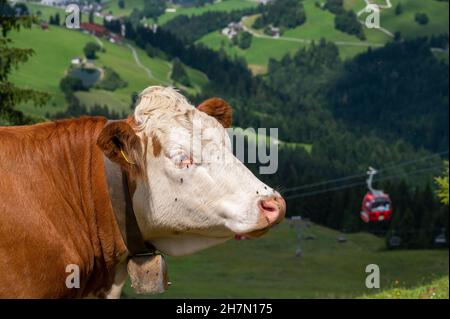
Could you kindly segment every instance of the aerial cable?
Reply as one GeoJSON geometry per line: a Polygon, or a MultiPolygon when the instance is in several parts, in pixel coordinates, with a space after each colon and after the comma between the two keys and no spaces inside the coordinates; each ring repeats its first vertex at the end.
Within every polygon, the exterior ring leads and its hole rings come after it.
{"type": "MultiPolygon", "coordinates": [[[[351,188],[358,186],[366,185],[366,181],[362,182],[357,182],[339,186],[323,190],[300,193],[292,195],[285,197],[286,200],[297,198],[309,197],[312,196],[330,192],[335,191],[351,188]]],[[[430,171],[441,168],[440,164],[439,166],[435,166],[427,168],[421,169],[408,173],[403,173],[385,177],[378,179],[378,181],[388,180],[406,176],[414,175],[430,171]]]]}
{"type": "MultiPolygon", "coordinates": [[[[283,193],[299,190],[313,188],[327,184],[339,182],[346,181],[358,178],[362,178],[367,176],[367,173],[361,173],[338,178],[324,181],[310,184],[304,185],[288,188],[283,190],[283,193]]],[[[449,150],[425,156],[418,159],[401,162],[396,165],[390,165],[377,171],[382,172],[395,169],[396,168],[406,166],[410,164],[418,162],[429,158],[437,156],[441,156],[449,153],[449,150]]]]}

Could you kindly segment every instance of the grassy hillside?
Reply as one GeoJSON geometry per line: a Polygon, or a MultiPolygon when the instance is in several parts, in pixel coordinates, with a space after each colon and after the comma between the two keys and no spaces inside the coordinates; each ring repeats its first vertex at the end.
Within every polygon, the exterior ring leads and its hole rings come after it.
{"type": "MultiPolygon", "coordinates": [[[[59,8],[48,6],[42,5],[38,3],[27,1],[20,1],[26,3],[27,6],[31,14],[38,16],[41,19],[48,22],[50,17],[55,15],[59,12],[61,24],[65,21],[65,17],[66,15],[65,11],[59,8]]],[[[99,17],[94,16],[94,22],[99,24],[103,24],[103,19],[99,17]]],[[[88,15],[84,13],[81,17],[82,22],[88,22],[88,15]]]]}
{"type": "MultiPolygon", "coordinates": [[[[254,36],[251,47],[247,50],[243,50],[231,45],[231,41],[226,37],[220,34],[219,30],[206,35],[198,41],[216,50],[223,48],[228,54],[243,56],[253,68],[266,66],[269,58],[279,59],[285,54],[293,52],[312,41],[318,41],[322,38],[333,41],[338,45],[342,59],[348,58],[366,50],[368,46],[374,47],[383,45],[392,38],[379,30],[364,28],[367,40],[361,41],[356,37],[342,32],[334,28],[334,15],[328,11],[317,8],[315,0],[303,0],[307,18],[304,24],[295,28],[286,30],[280,39],[274,39],[266,36],[260,37],[254,36]]],[[[435,0],[426,1],[416,0],[392,0],[392,8],[383,10],[381,14],[381,26],[393,33],[399,30],[404,37],[420,36],[447,33],[449,28],[448,2],[439,2],[435,0]],[[426,12],[430,18],[430,24],[423,26],[418,24],[413,20],[416,12],[426,12]],[[395,15],[395,7],[400,1],[404,8],[403,14],[399,16],[395,15]]],[[[345,0],[345,8],[357,12],[365,7],[365,2],[361,0],[345,0]]],[[[246,18],[245,24],[250,28],[256,16],[246,18]]],[[[262,34],[261,30],[253,30],[257,34],[262,34]]]]}
{"type": "Polygon", "coordinates": [[[11,79],[13,83],[25,88],[32,88],[50,93],[52,96],[47,106],[42,108],[36,108],[31,105],[23,105],[18,108],[27,113],[42,116],[47,112],[53,113],[64,109],[65,105],[64,97],[62,93],[59,89],[59,83],[70,63],[70,59],[81,55],[84,45],[92,38],[80,32],[74,32],[51,26],[48,31],[44,31],[35,25],[31,30],[24,30],[12,33],[13,44],[18,47],[25,48],[33,47],[35,54],[30,58],[28,62],[20,66],[19,69],[12,73],[11,79]]]}
{"type": "MultiPolygon", "coordinates": [[[[296,244],[295,229],[286,221],[273,230],[266,236],[256,240],[240,241],[231,241],[224,244],[190,256],[174,258],[170,257],[166,258],[168,264],[169,276],[172,285],[166,293],[154,297],[159,298],[221,298],[315,298],[376,297],[381,293],[388,293],[394,286],[398,289],[407,289],[428,284],[434,280],[448,275],[449,267],[448,251],[443,250],[427,251],[422,250],[412,251],[385,251],[384,240],[365,233],[347,235],[348,242],[341,244],[336,241],[341,233],[316,225],[302,228],[302,245],[303,255],[300,259],[295,257],[296,244]],[[365,286],[365,266],[374,263],[379,265],[381,274],[381,289],[368,290],[365,286]],[[304,238],[313,236],[312,241],[304,238]]],[[[127,297],[137,297],[126,282],[125,293],[127,297]]]]}
{"type": "MultiPolygon", "coordinates": [[[[239,55],[244,57],[250,65],[266,66],[269,58],[279,59],[286,54],[297,51],[301,47],[307,45],[312,41],[319,41],[322,37],[331,41],[336,41],[341,49],[341,56],[345,58],[353,56],[367,49],[368,44],[361,41],[355,37],[334,29],[334,15],[329,12],[316,7],[314,0],[303,0],[307,18],[305,24],[296,28],[287,30],[283,33],[282,37],[278,39],[273,39],[262,34],[261,30],[253,30],[258,34],[263,35],[260,37],[254,36],[251,47],[246,50],[242,50],[235,46],[231,46],[231,41],[226,37],[220,34],[220,30],[210,33],[198,41],[214,49],[218,49],[222,48],[228,53],[232,55],[239,55]]],[[[376,39],[377,43],[381,43],[377,37],[386,37],[378,32],[366,42],[376,39]]],[[[250,28],[255,18],[250,16],[245,24],[250,28]]]]}
{"type": "MultiPolygon", "coordinates": [[[[30,60],[13,73],[12,81],[19,86],[32,88],[50,93],[52,96],[47,105],[41,108],[37,108],[29,104],[19,106],[18,108],[29,114],[43,116],[64,110],[66,105],[63,95],[59,88],[59,83],[69,66],[72,58],[83,55],[83,46],[90,41],[97,41],[91,35],[58,27],[50,27],[49,31],[44,31],[37,27],[31,29],[13,33],[12,37],[15,46],[26,48],[32,46],[36,53],[30,60]]],[[[141,49],[135,48],[138,57],[142,64],[151,71],[151,79],[143,68],[136,64],[130,48],[126,45],[117,45],[104,40],[99,40],[106,51],[98,53],[98,59],[94,60],[97,67],[108,66],[115,70],[129,85],[113,92],[93,89],[88,92],[80,92],[75,95],[88,107],[97,103],[102,105],[107,104],[109,108],[120,112],[129,110],[132,93],[140,91],[149,85],[166,84],[171,84],[170,78],[171,63],[158,58],[151,58],[141,49]]],[[[201,86],[207,82],[206,76],[197,70],[188,69],[188,74],[194,87],[187,90],[194,94],[201,86]]]]}
{"type": "MultiPolygon", "coordinates": [[[[182,6],[169,4],[168,8],[176,9],[176,12],[167,12],[158,18],[157,24],[162,25],[175,17],[179,15],[198,15],[210,11],[228,11],[242,9],[257,6],[257,2],[249,0],[223,0],[217,2],[199,7],[191,6],[193,7],[184,7],[182,6]]],[[[129,0],[125,1],[125,7],[122,9],[118,7],[118,0],[108,0],[103,12],[107,13],[111,12],[114,16],[128,16],[134,8],[141,10],[144,6],[144,0],[129,0]]],[[[157,21],[149,20],[153,23],[157,21]]]]}
{"type": "MultiPolygon", "coordinates": [[[[449,299],[449,277],[447,276],[442,277],[442,278],[435,280],[430,283],[408,289],[402,288],[394,288],[390,289],[378,294],[373,295],[369,298],[384,299],[449,299]]],[[[368,298],[369,296],[364,296],[364,298],[368,298]]]]}
{"type": "MultiPolygon", "coordinates": [[[[449,16],[448,12],[449,8],[449,3],[444,1],[430,0],[426,1],[420,0],[391,0],[392,8],[382,10],[380,17],[380,22],[381,26],[393,33],[400,31],[403,37],[407,37],[428,36],[434,34],[448,33],[449,27],[449,16]],[[420,25],[414,21],[414,15],[419,12],[427,14],[430,20],[428,24],[424,25],[420,25]],[[399,4],[401,4],[403,8],[403,13],[399,15],[395,15],[395,7],[399,4]]],[[[346,0],[346,6],[348,9],[352,9],[356,12],[360,10],[364,7],[362,0],[358,1],[352,0],[346,0]]],[[[386,3],[384,0],[377,0],[377,3],[381,4],[386,3]]]]}
{"type": "Polygon", "coordinates": [[[266,67],[269,58],[281,59],[286,53],[293,53],[306,44],[291,41],[275,40],[268,38],[261,38],[253,37],[251,46],[248,50],[243,50],[233,45],[229,39],[221,34],[219,30],[208,34],[200,39],[198,42],[202,43],[211,48],[217,50],[222,49],[231,56],[241,56],[245,58],[250,67],[255,66],[261,66],[266,67]]]}
{"type": "Polygon", "coordinates": [[[104,8],[103,12],[107,13],[111,12],[114,15],[119,17],[126,16],[127,16],[132,12],[133,8],[140,9],[144,8],[143,7],[144,0],[126,0],[125,3],[125,7],[122,9],[118,7],[118,1],[116,0],[110,0],[106,2],[105,10],[104,8]]]}
{"type": "Polygon", "coordinates": [[[258,6],[257,5],[257,2],[253,1],[245,0],[221,0],[223,1],[213,3],[211,4],[207,4],[201,7],[190,7],[170,6],[176,9],[176,12],[167,12],[158,18],[158,24],[162,25],[175,17],[179,15],[189,15],[187,16],[195,15],[199,15],[209,11],[228,11],[244,9],[258,6]]]}

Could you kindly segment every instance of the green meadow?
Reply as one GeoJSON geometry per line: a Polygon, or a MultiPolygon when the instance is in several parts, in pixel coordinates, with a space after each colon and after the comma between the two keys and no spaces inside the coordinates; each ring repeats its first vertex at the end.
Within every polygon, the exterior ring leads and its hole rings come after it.
{"type": "MultiPolygon", "coordinates": [[[[366,50],[370,46],[374,47],[383,45],[393,39],[379,30],[365,28],[366,40],[362,41],[356,37],[334,29],[334,15],[328,11],[317,8],[315,0],[303,0],[307,18],[304,24],[296,28],[285,30],[280,40],[266,37],[253,37],[252,44],[249,49],[242,50],[232,45],[228,38],[220,34],[220,30],[209,33],[197,41],[217,50],[222,49],[233,56],[243,56],[252,69],[264,70],[267,65],[269,58],[279,59],[286,54],[294,52],[312,41],[318,41],[323,38],[334,42],[338,45],[341,57],[345,59],[350,58],[366,50]]],[[[448,2],[412,0],[392,0],[392,8],[383,10],[380,16],[381,26],[393,33],[399,31],[404,37],[421,36],[436,34],[447,33],[449,28],[448,2]],[[426,12],[430,19],[429,24],[422,26],[413,21],[416,12],[426,12]],[[395,15],[395,6],[401,2],[405,11],[400,16],[395,15]]],[[[365,7],[364,0],[345,0],[344,5],[347,10],[351,9],[357,12],[365,7]]],[[[245,24],[249,28],[257,16],[247,17],[245,24]]],[[[261,35],[261,30],[253,30],[261,35]]]]}
{"type": "Polygon", "coordinates": [[[247,9],[245,8],[257,7],[257,1],[241,0],[226,0],[209,4],[199,7],[191,7],[171,6],[170,8],[176,9],[176,12],[167,12],[158,18],[157,24],[163,25],[175,17],[179,15],[186,15],[190,16],[195,15],[199,15],[208,12],[218,11],[227,12],[234,10],[247,9]]]}
{"type": "MultiPolygon", "coordinates": [[[[405,291],[415,290],[422,291],[424,287],[434,287],[437,281],[440,286],[447,287],[446,294],[439,293],[439,297],[448,298],[448,285],[449,259],[448,250],[385,250],[384,239],[365,233],[346,234],[347,242],[339,243],[336,239],[343,235],[336,231],[313,224],[309,228],[302,224],[302,257],[294,257],[297,245],[295,228],[290,226],[290,221],[285,221],[262,238],[250,240],[232,241],[190,256],[166,258],[171,285],[166,293],[152,297],[161,298],[360,298],[380,298],[390,295],[394,289],[405,291]],[[365,287],[366,267],[370,264],[377,264],[380,269],[380,289],[369,289],[365,287]]],[[[127,298],[145,297],[135,294],[127,281],[124,291],[127,298]]],[[[404,297],[414,297],[433,298],[437,295],[426,294],[408,295],[404,297]]]]}
{"type": "Polygon", "coordinates": [[[125,6],[123,9],[118,7],[118,1],[116,0],[110,0],[106,2],[105,10],[104,8],[103,12],[107,13],[111,13],[115,16],[121,17],[124,16],[128,16],[133,10],[133,8],[140,9],[142,9],[144,1],[142,0],[125,0],[125,6]]]}
{"type": "MultiPolygon", "coordinates": [[[[317,8],[315,0],[303,0],[307,18],[304,24],[296,28],[285,30],[281,39],[273,39],[269,37],[253,37],[252,46],[248,49],[244,50],[232,45],[230,40],[217,30],[206,35],[198,41],[216,50],[222,49],[232,56],[239,56],[244,57],[254,73],[265,73],[269,58],[279,59],[286,54],[294,52],[312,41],[318,41],[323,38],[336,43],[340,50],[340,54],[343,59],[350,58],[366,50],[370,46],[374,47],[382,45],[391,40],[392,38],[379,30],[365,28],[366,40],[362,41],[356,37],[334,29],[334,15],[328,11],[317,8]]],[[[391,0],[392,8],[381,10],[381,26],[392,33],[399,32],[405,37],[423,36],[435,34],[448,33],[449,25],[448,2],[433,0],[426,1],[418,0],[391,0]],[[426,25],[419,25],[414,20],[414,15],[418,12],[426,13],[431,21],[426,25]],[[403,14],[395,15],[395,8],[400,2],[403,7],[403,14]]],[[[227,11],[252,7],[257,5],[256,1],[242,0],[226,0],[198,7],[169,6],[176,9],[176,12],[167,12],[158,19],[157,23],[162,25],[179,15],[197,15],[210,11],[227,11]]],[[[125,2],[125,8],[119,8],[117,1],[108,1],[104,12],[111,12],[117,16],[125,16],[131,13],[132,8],[143,9],[143,0],[131,0],[125,2]]],[[[28,3],[30,10],[35,13],[39,10],[46,21],[50,15],[60,11],[64,17],[64,12],[60,9],[43,6],[38,4],[28,3]]],[[[365,0],[344,0],[345,9],[357,12],[365,7],[365,0]]],[[[247,17],[245,24],[250,27],[257,16],[247,17]]],[[[187,90],[193,93],[197,90],[195,86],[187,90]]],[[[385,4],[385,0],[376,0],[377,4],[385,4]]],[[[261,35],[261,30],[253,30],[261,35]]],[[[96,22],[101,23],[100,19],[96,17],[96,22]]],[[[87,15],[82,15],[84,21],[87,15]]],[[[361,19],[365,18],[363,13],[361,19]]]]}
{"type": "Polygon", "coordinates": [[[381,17],[381,25],[392,32],[400,31],[403,37],[407,37],[428,36],[434,34],[448,34],[449,30],[449,3],[441,1],[441,2],[434,0],[430,1],[414,0],[391,0],[393,8],[383,11],[381,17]],[[414,15],[419,12],[427,14],[430,19],[428,25],[420,25],[414,21],[414,15]],[[403,13],[400,15],[395,15],[395,7],[398,3],[402,3],[403,7],[403,13]]]}
{"type": "Polygon", "coordinates": [[[385,299],[449,299],[449,279],[448,275],[443,277],[432,281],[431,283],[422,285],[408,289],[407,288],[395,287],[400,285],[397,283],[395,283],[393,288],[374,295],[369,296],[365,296],[362,298],[385,299]]]}
{"type": "Polygon", "coordinates": [[[317,7],[314,0],[304,0],[303,2],[307,17],[306,22],[302,25],[293,29],[286,30],[283,36],[317,41],[323,38],[330,41],[337,41],[355,43],[365,42],[376,43],[384,42],[388,40],[387,36],[377,31],[366,29],[367,41],[360,41],[356,36],[350,35],[334,28],[334,14],[326,10],[323,10],[317,7]]]}
{"type": "MultiPolygon", "coordinates": [[[[386,29],[392,33],[400,32],[402,36],[407,38],[421,36],[429,36],[435,34],[448,34],[449,26],[449,3],[445,1],[429,0],[430,1],[416,0],[391,0],[392,8],[382,9],[380,16],[380,23],[381,27],[386,29]],[[416,13],[426,13],[430,19],[428,24],[422,25],[416,23],[414,18],[416,13]],[[403,9],[401,14],[396,16],[395,9],[400,3],[403,9]]],[[[344,5],[346,9],[357,12],[363,9],[365,5],[364,0],[344,0],[344,5]]],[[[370,39],[375,40],[374,34],[378,34],[383,33],[377,30],[369,30],[365,29],[369,42],[370,39]]],[[[375,0],[374,3],[381,5],[386,5],[386,0],[375,0]]],[[[362,14],[361,18],[365,17],[362,14]]]]}
{"type": "Polygon", "coordinates": [[[31,30],[24,29],[19,32],[12,33],[13,45],[22,48],[31,48],[36,52],[26,63],[21,65],[16,71],[12,73],[11,81],[21,87],[26,88],[31,88],[49,93],[51,97],[46,107],[37,108],[31,104],[21,105],[19,109],[29,114],[40,116],[45,116],[46,112],[53,113],[65,110],[65,102],[63,94],[59,89],[59,82],[63,78],[72,58],[82,55],[84,45],[89,41],[92,41],[92,38],[80,32],[66,30],[58,27],[52,26],[46,31],[42,30],[37,26],[33,26],[31,30]]]}
{"type": "Polygon", "coordinates": [[[213,49],[217,50],[222,49],[231,56],[241,56],[245,58],[250,67],[257,66],[266,66],[269,58],[281,59],[286,53],[293,53],[306,44],[297,42],[280,40],[276,40],[269,38],[263,38],[253,37],[251,46],[248,50],[243,50],[233,45],[229,39],[221,34],[220,31],[214,31],[201,38],[198,42],[202,43],[213,49]]]}
{"type": "MultiPolygon", "coordinates": [[[[60,27],[50,26],[49,30],[43,31],[36,25],[30,30],[25,29],[18,32],[14,32],[12,37],[15,46],[25,48],[32,48],[36,52],[29,60],[13,73],[11,80],[20,87],[31,88],[50,93],[51,97],[46,106],[38,108],[30,104],[25,104],[17,107],[29,114],[41,117],[61,111],[67,108],[63,93],[59,90],[59,83],[70,66],[71,59],[83,56],[83,46],[90,41],[98,41],[90,35],[77,31],[73,31],[60,27]]],[[[170,79],[171,63],[159,58],[151,58],[141,49],[135,48],[140,61],[146,68],[150,69],[152,78],[149,77],[146,71],[136,64],[131,51],[125,44],[114,44],[99,38],[105,51],[97,53],[98,57],[94,62],[97,67],[112,67],[128,85],[113,92],[91,88],[90,92],[77,92],[76,95],[82,103],[89,107],[95,104],[106,105],[112,110],[120,112],[129,112],[132,94],[143,90],[146,86],[162,84],[167,85],[173,84],[170,79]]],[[[204,74],[188,67],[187,71],[192,83],[192,88],[187,88],[188,93],[197,93],[208,80],[204,74]]]]}
{"type": "MultiPolygon", "coordinates": [[[[55,15],[58,13],[60,16],[60,20],[61,24],[64,23],[65,18],[66,14],[64,10],[60,8],[43,5],[33,2],[28,1],[24,1],[26,4],[31,14],[36,16],[40,19],[48,22],[50,17],[55,15]]],[[[99,17],[94,16],[94,22],[98,24],[103,24],[103,19],[99,17]]],[[[88,15],[82,13],[81,18],[81,22],[88,22],[88,15]]]]}

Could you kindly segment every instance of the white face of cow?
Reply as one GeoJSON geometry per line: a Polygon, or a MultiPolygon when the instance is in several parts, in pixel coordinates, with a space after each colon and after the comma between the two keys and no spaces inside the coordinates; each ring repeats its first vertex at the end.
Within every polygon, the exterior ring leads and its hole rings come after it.
{"type": "Polygon", "coordinates": [[[171,255],[185,255],[225,241],[237,235],[252,237],[260,236],[285,216],[285,202],[278,193],[255,177],[232,153],[229,137],[225,128],[231,121],[231,110],[225,102],[219,99],[208,100],[197,109],[188,103],[185,98],[172,88],[150,87],[143,92],[134,114],[135,130],[142,146],[142,155],[144,164],[143,177],[136,179],[136,189],[133,199],[133,205],[140,228],[145,239],[150,241],[162,252],[171,255]]]}

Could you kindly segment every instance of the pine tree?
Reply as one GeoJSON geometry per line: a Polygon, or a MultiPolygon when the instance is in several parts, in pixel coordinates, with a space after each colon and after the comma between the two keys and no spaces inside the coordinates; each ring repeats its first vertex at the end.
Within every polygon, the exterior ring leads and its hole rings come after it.
{"type": "Polygon", "coordinates": [[[94,23],[94,12],[92,9],[89,13],[88,18],[89,23],[94,23]]]}
{"type": "Polygon", "coordinates": [[[401,214],[403,215],[401,221],[398,233],[402,241],[402,245],[406,248],[412,248],[416,247],[415,232],[415,219],[414,214],[409,207],[401,214]]]}
{"type": "Polygon", "coordinates": [[[190,86],[190,81],[185,69],[183,65],[180,61],[179,59],[174,59],[172,71],[171,75],[171,79],[181,84],[186,86],[190,86]]]}
{"type": "Polygon", "coordinates": [[[34,52],[32,49],[22,49],[11,47],[12,40],[8,38],[8,34],[13,30],[19,30],[22,28],[31,28],[33,22],[35,22],[35,18],[27,16],[16,16],[14,11],[6,0],[0,0],[0,95],[0,124],[4,125],[25,124],[34,121],[27,117],[21,112],[13,108],[21,102],[32,101],[38,106],[43,105],[48,99],[48,94],[43,93],[28,89],[22,89],[17,87],[8,80],[11,73],[12,69],[27,61],[34,52]]]}
{"type": "Polygon", "coordinates": [[[396,6],[395,10],[395,14],[397,15],[401,15],[403,12],[403,7],[402,3],[400,3],[396,6]]]}
{"type": "Polygon", "coordinates": [[[414,200],[414,204],[413,208],[415,214],[417,234],[414,236],[415,242],[415,246],[418,247],[428,248],[431,245],[434,232],[434,228],[436,216],[436,209],[434,201],[434,195],[429,184],[427,184],[425,189],[417,191],[414,200]]]}

